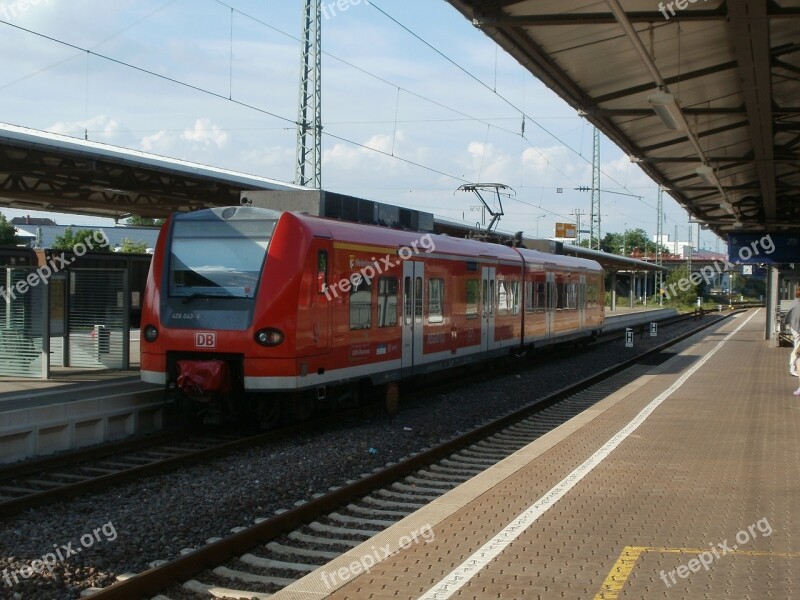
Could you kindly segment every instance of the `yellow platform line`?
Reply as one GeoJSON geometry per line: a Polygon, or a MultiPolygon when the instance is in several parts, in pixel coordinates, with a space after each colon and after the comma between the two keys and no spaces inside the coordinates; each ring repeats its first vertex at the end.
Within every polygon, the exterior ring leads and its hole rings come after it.
{"type": "MultiPolygon", "coordinates": [[[[683,548],[626,546],[620,554],[593,600],[617,600],[622,589],[631,573],[636,562],[642,553],[648,552],[657,553],[675,553],[698,554],[709,551],[709,548],[683,548]]],[[[733,550],[724,554],[724,556],[755,556],[762,557],[795,558],[800,557],[800,552],[776,552],[733,550]]]]}
{"type": "Polygon", "coordinates": [[[623,550],[603,583],[599,592],[595,595],[594,600],[616,600],[622,588],[626,582],[633,568],[641,553],[648,549],[645,547],[640,547],[626,546],[623,550]]]}

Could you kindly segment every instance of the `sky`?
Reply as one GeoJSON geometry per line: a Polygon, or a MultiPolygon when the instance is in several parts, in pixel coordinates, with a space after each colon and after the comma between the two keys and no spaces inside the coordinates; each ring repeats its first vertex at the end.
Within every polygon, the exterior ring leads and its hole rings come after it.
{"type": "MultiPolygon", "coordinates": [[[[475,196],[456,189],[465,182],[499,182],[513,188],[513,196],[504,199],[500,230],[544,237],[554,235],[555,222],[572,222],[578,210],[587,230],[591,195],[573,188],[591,185],[592,126],[443,0],[323,0],[322,116],[323,122],[322,188],[430,212],[453,221],[475,223],[482,219],[475,196]]],[[[285,181],[294,181],[300,67],[303,0],[0,0],[0,121],[285,181]]],[[[601,233],[640,228],[655,234],[657,187],[621,150],[601,135],[601,233]]],[[[687,213],[666,194],[664,233],[686,240],[689,227],[687,213]]],[[[76,215],[50,214],[59,224],[111,224],[109,220],[76,215]]],[[[701,246],[716,250],[717,239],[710,231],[702,231],[701,246]]],[[[31,212],[4,208],[0,211],[9,218],[31,212]]]]}

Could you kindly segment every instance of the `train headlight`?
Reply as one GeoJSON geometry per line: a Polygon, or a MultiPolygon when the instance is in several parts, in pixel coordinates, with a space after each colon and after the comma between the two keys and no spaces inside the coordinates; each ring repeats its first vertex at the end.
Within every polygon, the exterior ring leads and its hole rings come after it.
{"type": "Polygon", "coordinates": [[[158,336],[158,331],[156,327],[150,324],[144,328],[144,339],[148,342],[155,342],[158,336]]]}
{"type": "Polygon", "coordinates": [[[258,344],[269,347],[276,346],[282,343],[284,339],[284,333],[278,329],[272,328],[264,328],[255,333],[255,340],[258,344]]]}

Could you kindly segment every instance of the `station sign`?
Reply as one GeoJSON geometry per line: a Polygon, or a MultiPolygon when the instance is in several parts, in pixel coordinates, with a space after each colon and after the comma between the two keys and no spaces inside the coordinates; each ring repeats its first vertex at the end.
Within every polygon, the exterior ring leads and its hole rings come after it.
{"type": "Polygon", "coordinates": [[[576,225],[573,223],[555,223],[555,238],[576,238],[576,225]]]}
{"type": "Polygon", "coordinates": [[[783,232],[763,233],[744,232],[740,233],[729,233],[728,238],[728,262],[735,264],[757,264],[761,263],[776,264],[800,262],[800,234],[783,232]]]}

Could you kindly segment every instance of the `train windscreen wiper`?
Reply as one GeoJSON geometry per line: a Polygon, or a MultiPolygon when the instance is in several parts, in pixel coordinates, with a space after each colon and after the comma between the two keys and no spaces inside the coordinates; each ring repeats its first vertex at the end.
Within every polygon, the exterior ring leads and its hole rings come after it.
{"type": "Polygon", "coordinates": [[[192,301],[196,299],[200,299],[221,298],[227,298],[238,297],[233,294],[227,291],[223,294],[194,293],[188,296],[182,301],[182,304],[187,304],[192,301]]]}

